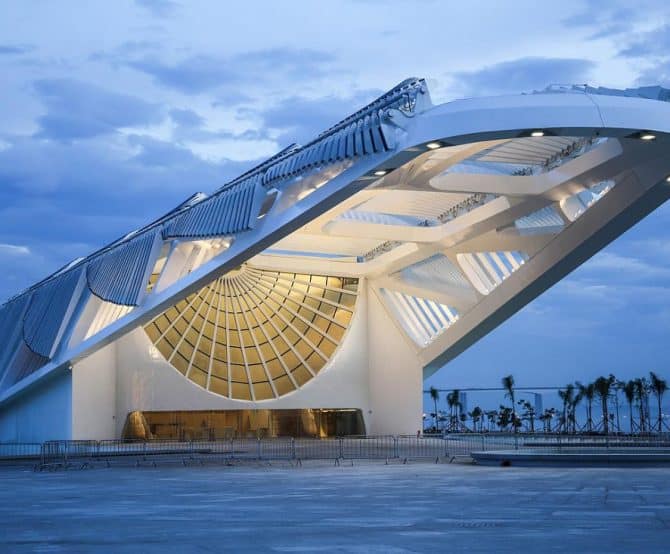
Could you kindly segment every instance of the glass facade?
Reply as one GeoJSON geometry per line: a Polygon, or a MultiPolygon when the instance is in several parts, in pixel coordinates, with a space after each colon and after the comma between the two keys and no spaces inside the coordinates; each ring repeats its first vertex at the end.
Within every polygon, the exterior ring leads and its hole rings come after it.
{"type": "Polygon", "coordinates": [[[340,343],[351,320],[357,296],[358,280],[337,277],[269,271],[243,267],[222,277],[165,311],[145,327],[147,334],[160,353],[179,371],[202,388],[229,398],[254,401],[278,398],[299,388],[311,379],[326,365],[340,343]]]}

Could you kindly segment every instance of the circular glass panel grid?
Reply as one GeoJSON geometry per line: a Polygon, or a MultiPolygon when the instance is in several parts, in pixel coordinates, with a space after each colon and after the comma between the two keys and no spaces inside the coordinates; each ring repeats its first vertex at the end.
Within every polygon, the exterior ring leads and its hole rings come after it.
{"type": "Polygon", "coordinates": [[[340,343],[351,321],[357,296],[358,279],[268,271],[242,266],[239,270],[227,274],[168,309],[145,326],[145,331],[161,355],[187,378],[208,391],[233,399],[256,401],[277,398],[298,389],[325,367],[340,343]]]}

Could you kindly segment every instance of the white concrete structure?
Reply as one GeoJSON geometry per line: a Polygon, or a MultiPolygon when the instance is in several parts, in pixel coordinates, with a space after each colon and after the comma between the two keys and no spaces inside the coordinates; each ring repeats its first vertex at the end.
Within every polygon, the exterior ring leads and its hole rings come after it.
{"type": "Polygon", "coordinates": [[[552,88],[534,94],[461,100],[434,107],[423,80],[410,79],[302,147],[292,146],[208,196],[198,193],[161,219],[68,266],[0,307],[0,440],[96,439],[120,437],[130,412],[320,409],[360,410],[368,433],[413,433],[421,427],[422,381],[667,199],[670,194],[670,108],[668,91],[657,87],[624,91],[574,87],[552,88]]]}

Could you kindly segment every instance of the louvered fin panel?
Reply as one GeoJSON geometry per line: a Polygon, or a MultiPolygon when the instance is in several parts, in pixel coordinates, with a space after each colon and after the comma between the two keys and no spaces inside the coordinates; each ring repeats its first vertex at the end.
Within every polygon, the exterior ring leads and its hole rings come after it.
{"type": "Polygon", "coordinates": [[[35,290],[25,315],[23,325],[23,335],[25,343],[34,352],[46,358],[51,358],[56,343],[59,338],[62,326],[66,324],[66,316],[74,296],[77,291],[80,278],[82,274],[82,269],[78,268],[62,274],[48,281],[35,290]]]}
{"type": "Polygon", "coordinates": [[[258,183],[260,179],[256,176],[221,191],[193,206],[179,215],[167,225],[163,233],[164,238],[208,238],[228,235],[253,229],[265,191],[258,183]]]}
{"type": "Polygon", "coordinates": [[[468,289],[470,286],[467,280],[459,270],[455,264],[450,261],[447,257],[441,254],[437,254],[427,259],[412,265],[396,273],[395,275],[405,281],[420,286],[430,286],[438,289],[442,287],[454,287],[468,289]]]}
{"type": "Polygon", "coordinates": [[[500,251],[496,252],[457,253],[458,262],[466,275],[480,293],[487,295],[527,261],[528,257],[524,252],[516,251],[500,251]]]}
{"type": "Polygon", "coordinates": [[[392,128],[383,123],[384,112],[380,109],[336,131],[332,134],[316,140],[270,168],[263,177],[263,184],[268,185],[280,180],[296,176],[308,170],[338,161],[360,157],[371,154],[389,151],[395,148],[395,142],[392,128]]]}
{"type": "Polygon", "coordinates": [[[548,160],[566,150],[579,141],[579,137],[534,137],[518,138],[490,148],[472,157],[480,162],[510,164],[527,166],[544,164],[548,160]]]}
{"type": "Polygon", "coordinates": [[[297,176],[311,169],[337,162],[395,149],[396,144],[393,126],[385,122],[387,109],[395,108],[407,112],[414,112],[418,96],[428,92],[422,79],[408,79],[387,93],[344,120],[327,130],[314,140],[270,167],[263,175],[263,184],[267,186],[281,180],[297,176]]]}
{"type": "Polygon", "coordinates": [[[548,206],[525,216],[520,218],[515,221],[515,226],[521,233],[550,232],[558,232],[564,227],[564,220],[553,206],[548,206]]]}
{"type": "Polygon", "coordinates": [[[30,299],[30,294],[26,293],[11,300],[0,307],[0,382],[6,366],[7,359],[11,354],[12,347],[15,343],[14,339],[17,334],[17,322],[21,321],[26,307],[30,299]]]}
{"type": "Polygon", "coordinates": [[[591,187],[564,199],[560,203],[561,209],[569,220],[573,221],[580,217],[587,210],[607,194],[617,183],[613,180],[605,180],[591,187]]]}
{"type": "Polygon", "coordinates": [[[84,337],[85,340],[94,335],[115,321],[126,315],[132,310],[132,306],[127,306],[108,303],[103,303],[99,310],[97,315],[91,324],[84,337]]]}
{"type": "Polygon", "coordinates": [[[48,363],[49,359],[30,350],[26,344],[21,341],[12,361],[11,366],[7,369],[8,373],[5,380],[2,383],[3,389],[13,385],[36,371],[48,363]]]}
{"type": "Polygon", "coordinates": [[[454,323],[458,318],[458,312],[452,307],[427,299],[413,296],[384,288],[380,290],[387,305],[407,335],[419,346],[425,347],[454,323]]]}
{"type": "Polygon", "coordinates": [[[161,235],[157,230],[139,236],[110,250],[92,261],[87,268],[87,282],[92,293],[104,300],[116,304],[128,306],[136,306],[143,295],[146,291],[148,279],[148,267],[161,235]]]}
{"type": "Polygon", "coordinates": [[[423,220],[410,216],[382,213],[355,209],[344,212],[335,219],[346,220],[367,223],[385,225],[418,226],[423,220]]]}

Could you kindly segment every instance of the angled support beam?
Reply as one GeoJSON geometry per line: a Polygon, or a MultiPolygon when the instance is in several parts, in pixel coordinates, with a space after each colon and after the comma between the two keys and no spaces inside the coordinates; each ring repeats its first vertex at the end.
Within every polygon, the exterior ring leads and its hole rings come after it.
{"type": "Polygon", "coordinates": [[[420,284],[395,277],[386,277],[375,280],[375,285],[379,288],[384,288],[420,298],[427,299],[455,308],[459,313],[469,309],[478,301],[478,296],[474,288],[444,287],[438,290],[430,285],[430,283],[420,284]]]}
{"type": "Polygon", "coordinates": [[[488,295],[483,297],[471,310],[461,316],[456,324],[421,352],[425,377],[429,376],[543,292],[669,198],[670,192],[663,172],[665,165],[662,158],[645,161],[626,174],[614,189],[562,232],[554,237],[546,246],[488,295]]]}

